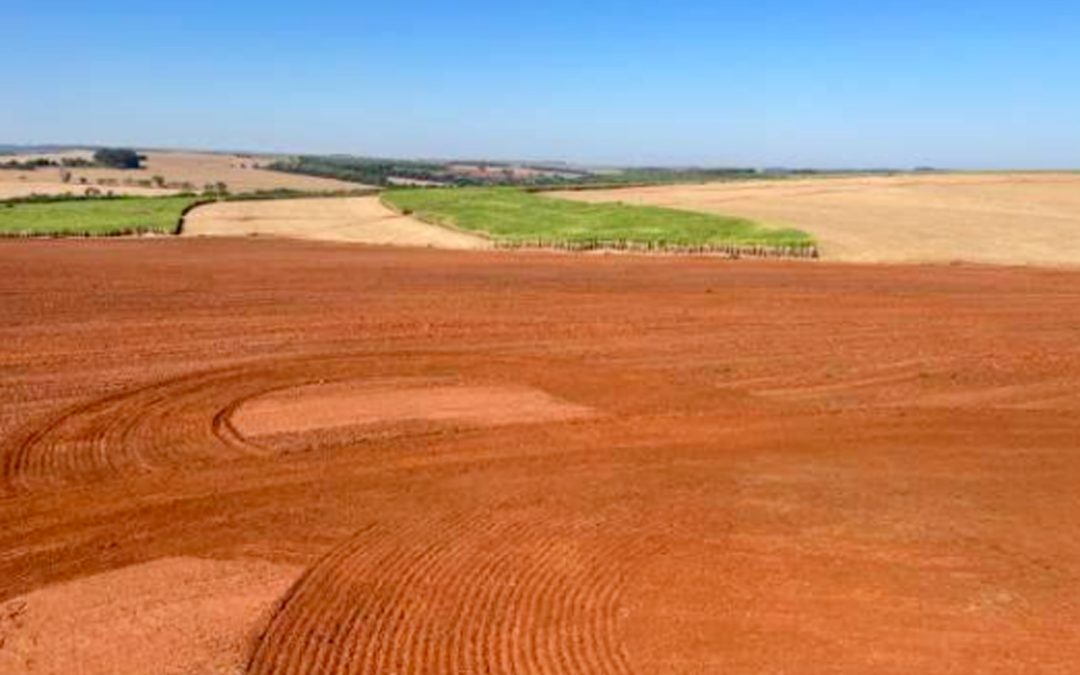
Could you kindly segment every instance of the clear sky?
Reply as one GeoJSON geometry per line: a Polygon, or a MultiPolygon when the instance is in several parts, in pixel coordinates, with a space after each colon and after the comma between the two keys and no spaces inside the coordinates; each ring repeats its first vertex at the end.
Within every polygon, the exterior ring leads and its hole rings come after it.
{"type": "Polygon", "coordinates": [[[605,0],[491,1],[225,1],[0,0],[0,143],[80,143],[365,154],[386,156],[557,159],[594,163],[898,167],[1043,168],[1080,167],[1080,1],[950,1],[715,0],[624,2],[605,0]]]}

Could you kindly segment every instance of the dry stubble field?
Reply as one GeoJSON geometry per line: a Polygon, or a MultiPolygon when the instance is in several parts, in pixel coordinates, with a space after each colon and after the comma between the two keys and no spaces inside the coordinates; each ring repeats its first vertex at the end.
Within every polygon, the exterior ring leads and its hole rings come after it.
{"type": "Polygon", "coordinates": [[[1080,508],[1080,274],[1038,269],[845,265],[375,249],[311,242],[184,239],[107,241],[0,241],[0,467],[0,673],[244,672],[263,673],[1070,673],[1080,657],[1080,527],[1071,516],[1080,508]]]}
{"type": "Polygon", "coordinates": [[[940,174],[885,177],[828,178],[715,183],[556,193],[559,197],[589,201],[619,201],[717,213],[754,219],[773,225],[796,227],[817,237],[822,255],[827,260],[873,262],[952,262],[957,260],[1001,264],[1079,265],[1080,252],[1080,173],[986,173],[982,174],[940,174]]]}
{"type": "Polygon", "coordinates": [[[182,233],[189,236],[269,236],[383,245],[435,247],[445,249],[482,249],[491,247],[491,242],[481,237],[422,222],[414,218],[396,213],[382,204],[377,196],[341,198],[317,198],[224,202],[204,205],[190,212],[185,219],[182,233]]]}

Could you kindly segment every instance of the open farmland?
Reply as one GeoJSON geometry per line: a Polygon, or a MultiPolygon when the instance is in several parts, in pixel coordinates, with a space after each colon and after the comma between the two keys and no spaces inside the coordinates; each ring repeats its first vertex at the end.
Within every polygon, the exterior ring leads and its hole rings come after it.
{"type": "MultiPolygon", "coordinates": [[[[63,182],[61,169],[52,167],[33,170],[0,170],[0,199],[37,194],[83,194],[88,187],[110,190],[116,194],[157,195],[174,193],[183,190],[201,191],[208,184],[225,183],[231,192],[238,193],[287,189],[311,192],[333,192],[354,190],[365,186],[355,183],[332,179],[271,171],[261,167],[273,161],[273,157],[254,157],[215,153],[147,151],[143,168],[132,170],[91,167],[66,169],[71,175],[70,182],[63,182]],[[160,188],[136,184],[151,181],[154,176],[161,176],[169,188],[160,188]]],[[[41,157],[60,159],[67,157],[92,158],[90,151],[74,151],[67,153],[53,153],[46,155],[0,155],[0,162],[12,159],[21,161],[41,157]]]]}
{"type": "Polygon", "coordinates": [[[32,171],[13,172],[4,170],[0,172],[0,200],[18,199],[36,195],[63,196],[84,196],[89,188],[93,188],[103,193],[108,192],[121,196],[167,196],[177,194],[179,190],[150,188],[131,185],[99,186],[95,184],[72,184],[62,182],[58,168],[49,168],[32,171]]]}
{"type": "Polygon", "coordinates": [[[645,204],[755,219],[768,224],[801,228],[817,238],[822,258],[842,261],[949,262],[959,260],[989,263],[1076,265],[1080,260],[1080,173],[987,173],[786,180],[643,187],[612,190],[555,193],[560,197],[596,203],[614,201],[630,204],[645,204]]]}
{"type": "Polygon", "coordinates": [[[616,673],[1069,673],[1080,658],[1080,525],[1070,516],[1080,508],[1080,273],[1066,271],[970,267],[863,266],[696,259],[409,250],[261,239],[0,240],[0,370],[0,673],[616,673]]]}

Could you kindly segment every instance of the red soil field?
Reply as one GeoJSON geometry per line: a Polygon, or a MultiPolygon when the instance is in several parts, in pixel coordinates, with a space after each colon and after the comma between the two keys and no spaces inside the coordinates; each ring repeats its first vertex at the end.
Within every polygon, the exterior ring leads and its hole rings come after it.
{"type": "Polygon", "coordinates": [[[1069,673],[1080,656],[1080,415],[1080,272],[968,266],[863,266],[814,263],[387,249],[277,240],[134,239],[107,241],[0,241],[0,672],[519,673],[1069,673]]]}

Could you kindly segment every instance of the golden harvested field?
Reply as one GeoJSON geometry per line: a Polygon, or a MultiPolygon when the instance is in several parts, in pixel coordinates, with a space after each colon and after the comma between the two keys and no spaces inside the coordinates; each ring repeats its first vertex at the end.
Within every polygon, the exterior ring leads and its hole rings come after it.
{"type": "Polygon", "coordinates": [[[59,169],[40,169],[33,172],[18,172],[28,176],[26,181],[8,175],[16,172],[0,171],[0,200],[39,195],[61,195],[66,194],[83,195],[89,187],[95,187],[103,191],[109,191],[121,195],[148,196],[163,196],[177,194],[178,190],[166,190],[133,186],[117,186],[107,187],[92,185],[65,184],[59,180],[59,169]]]}
{"type": "Polygon", "coordinates": [[[189,213],[185,219],[183,234],[195,236],[229,236],[260,235],[382,245],[413,246],[453,249],[476,249],[491,248],[491,242],[484,238],[425,223],[407,216],[403,216],[382,205],[376,196],[340,198],[317,198],[221,202],[202,206],[189,213]]]}
{"type": "MultiPolygon", "coordinates": [[[[272,161],[272,157],[243,157],[235,155],[207,153],[147,151],[144,168],[137,170],[121,170],[98,168],[71,168],[72,180],[67,184],[62,182],[60,168],[44,168],[31,171],[0,170],[0,199],[36,194],[83,193],[88,186],[100,187],[121,194],[174,194],[177,189],[156,189],[122,184],[126,181],[146,181],[157,175],[163,176],[167,184],[189,183],[199,191],[208,183],[225,182],[231,192],[251,192],[262,190],[287,189],[328,192],[361,189],[363,185],[338,180],[290,174],[266,170],[260,167],[272,161]],[[117,180],[118,186],[98,186],[98,180],[117,180]],[[88,185],[79,184],[85,178],[88,185]]],[[[55,159],[63,157],[83,157],[89,159],[91,154],[87,151],[75,151],[68,153],[55,153],[46,155],[0,156],[0,161],[21,160],[43,157],[55,159]]]]}
{"type": "Polygon", "coordinates": [[[841,261],[880,262],[949,262],[959,260],[984,263],[1070,265],[1080,263],[1080,173],[986,173],[879,177],[829,178],[643,187],[593,191],[551,193],[555,196],[592,202],[607,201],[654,205],[752,218],[771,225],[795,226],[818,237],[823,258],[841,261]]]}
{"type": "Polygon", "coordinates": [[[492,247],[488,240],[474,235],[447,229],[395,213],[381,203],[378,197],[348,197],[230,202],[220,202],[195,208],[184,220],[184,233],[196,237],[239,237],[250,234],[278,237],[383,245],[470,249],[492,247]]]}

